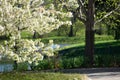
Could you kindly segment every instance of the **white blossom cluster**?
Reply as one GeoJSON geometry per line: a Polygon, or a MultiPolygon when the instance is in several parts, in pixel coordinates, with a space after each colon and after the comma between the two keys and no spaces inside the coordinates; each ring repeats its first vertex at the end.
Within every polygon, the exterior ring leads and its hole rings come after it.
{"type": "Polygon", "coordinates": [[[3,28],[0,24],[0,32],[3,32],[4,30],[4,26],[3,28]]]}
{"type": "Polygon", "coordinates": [[[63,17],[63,18],[67,16],[67,17],[71,17],[67,15],[69,15],[69,13],[65,13],[58,11],[54,10],[54,6],[52,3],[51,6],[53,8],[48,9],[44,6],[46,5],[41,6],[43,5],[41,4],[45,4],[44,0],[1,0],[0,11],[0,25],[6,30],[2,33],[4,34],[11,35],[19,34],[18,31],[27,28],[27,30],[32,32],[36,31],[40,34],[48,33],[53,30],[56,29],[58,29],[61,25],[66,24],[71,24],[71,22],[69,21],[61,21],[61,20],[57,18],[59,17],[63,17]]]}
{"type": "Polygon", "coordinates": [[[54,53],[54,51],[52,47],[51,46],[53,43],[54,42],[50,40],[48,44],[46,45],[39,40],[39,39],[34,41],[32,40],[24,39],[16,40],[16,39],[12,37],[10,41],[6,41],[5,40],[4,45],[0,46],[0,55],[3,57],[8,57],[6,58],[11,59],[17,61],[18,63],[25,62],[29,62],[27,63],[32,64],[33,61],[36,65],[38,62],[38,61],[43,60],[44,56],[44,55],[49,56],[49,57],[54,55],[53,51],[54,53]]]}
{"type": "Polygon", "coordinates": [[[77,0],[70,0],[66,3],[68,7],[74,9],[78,8],[79,4],[78,4],[77,0]]]}
{"type": "Polygon", "coordinates": [[[62,6],[64,7],[65,5],[68,9],[73,10],[79,7],[78,0],[62,0],[64,1],[60,1],[62,2],[61,5],[62,6]]]}
{"type": "Polygon", "coordinates": [[[49,32],[55,29],[58,29],[61,25],[66,24],[70,25],[72,23],[69,21],[62,21],[59,17],[63,18],[66,17],[70,17],[72,16],[71,13],[65,13],[60,11],[56,11],[53,4],[51,4],[50,8],[47,8],[44,0],[0,0],[0,35],[6,35],[11,36],[10,40],[9,41],[5,41],[4,45],[0,45],[0,55],[4,56],[2,57],[7,57],[11,59],[15,60],[18,62],[24,62],[26,61],[30,63],[31,64],[32,62],[36,62],[43,59],[44,55],[53,56],[53,48],[49,46],[54,42],[51,41],[46,45],[41,42],[37,40],[36,41],[24,39],[21,39],[21,35],[20,34],[22,30],[26,30],[32,32],[36,31],[40,34],[44,34],[49,32]]]}

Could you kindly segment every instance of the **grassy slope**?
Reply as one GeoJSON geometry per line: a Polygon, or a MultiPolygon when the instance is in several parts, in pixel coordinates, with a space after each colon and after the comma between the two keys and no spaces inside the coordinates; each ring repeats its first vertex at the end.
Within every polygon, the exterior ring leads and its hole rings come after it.
{"type": "Polygon", "coordinates": [[[75,74],[69,74],[55,73],[50,73],[36,72],[28,72],[30,73],[26,72],[22,73],[23,72],[13,72],[15,73],[11,72],[13,73],[0,73],[0,80],[84,80],[82,79],[86,80],[84,78],[85,75],[75,74]]]}
{"type": "MultiPolygon", "coordinates": [[[[108,54],[106,53],[111,54],[109,53],[114,54],[119,54],[120,50],[119,47],[120,49],[120,41],[110,40],[108,41],[97,41],[95,44],[95,54],[108,54]]],[[[72,55],[76,56],[80,56],[79,55],[84,53],[84,45],[86,44],[82,43],[78,43],[80,44],[76,44],[69,46],[65,47],[59,50],[61,54],[62,53],[69,53],[64,55],[68,56],[74,56],[72,55]]]]}
{"type": "MultiPolygon", "coordinates": [[[[116,46],[120,45],[120,41],[112,40],[105,40],[103,41],[95,41],[95,47],[100,47],[103,46],[101,47],[105,46],[103,47],[112,46],[116,46]]],[[[77,47],[83,48],[85,45],[85,43],[83,42],[81,43],[72,44],[61,49],[60,50],[68,49],[75,48],[79,48],[77,47]]]]}

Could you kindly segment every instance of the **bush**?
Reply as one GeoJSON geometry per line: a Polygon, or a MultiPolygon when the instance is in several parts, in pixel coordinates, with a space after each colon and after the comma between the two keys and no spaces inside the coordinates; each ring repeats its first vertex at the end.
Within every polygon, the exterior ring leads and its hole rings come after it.
{"type": "Polygon", "coordinates": [[[41,61],[39,61],[39,63],[35,68],[35,70],[42,70],[53,69],[54,67],[54,60],[52,59],[45,59],[41,61]]]}
{"type": "Polygon", "coordinates": [[[27,71],[29,66],[28,63],[24,62],[20,63],[18,63],[17,66],[17,71],[27,71]]]}
{"type": "Polygon", "coordinates": [[[120,59],[120,55],[113,55],[105,54],[103,55],[96,55],[94,59],[96,60],[94,60],[95,62],[95,67],[119,67],[120,65],[119,63],[120,59]],[[118,61],[118,59],[119,59],[119,60],[118,61]]]}

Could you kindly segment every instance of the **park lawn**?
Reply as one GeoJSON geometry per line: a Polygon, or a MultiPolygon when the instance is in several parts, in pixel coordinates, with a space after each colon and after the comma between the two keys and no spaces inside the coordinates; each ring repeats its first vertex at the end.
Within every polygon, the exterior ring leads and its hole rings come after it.
{"type": "MultiPolygon", "coordinates": [[[[95,41],[95,47],[97,48],[101,47],[105,48],[111,46],[120,46],[120,41],[112,40],[105,40],[101,41],[95,41]]],[[[81,43],[71,44],[71,45],[63,47],[64,48],[59,49],[59,51],[65,50],[68,49],[68,50],[75,49],[83,49],[85,47],[85,43],[83,42],[81,43]]]]}
{"type": "Polygon", "coordinates": [[[86,75],[75,74],[71,74],[57,73],[53,73],[45,72],[47,73],[43,72],[12,72],[8,73],[0,73],[0,80],[86,80],[86,75]]]}
{"type": "MultiPolygon", "coordinates": [[[[55,42],[53,43],[62,44],[75,44],[79,43],[77,44],[85,42],[85,37],[83,36],[67,37],[65,36],[55,36],[53,37],[41,38],[42,42],[47,43],[50,41],[48,40],[52,40],[55,42]]],[[[95,38],[95,42],[100,41],[105,41],[114,40],[113,36],[101,35],[96,35],[95,38]]]]}

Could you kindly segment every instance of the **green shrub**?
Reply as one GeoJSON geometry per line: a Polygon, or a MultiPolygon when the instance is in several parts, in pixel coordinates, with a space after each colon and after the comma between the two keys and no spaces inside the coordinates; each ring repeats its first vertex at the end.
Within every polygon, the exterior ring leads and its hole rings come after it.
{"type": "Polygon", "coordinates": [[[21,62],[23,63],[18,63],[17,66],[17,71],[27,71],[28,69],[28,64],[25,62],[21,62]]]}
{"type": "Polygon", "coordinates": [[[35,68],[35,69],[40,70],[53,69],[54,67],[54,60],[52,59],[44,59],[43,61],[39,61],[39,63],[35,68]]]}
{"type": "Polygon", "coordinates": [[[120,60],[120,55],[116,55],[104,54],[105,55],[101,54],[103,55],[96,55],[94,59],[96,60],[94,60],[95,62],[95,67],[116,67],[120,66],[119,62],[120,60]]]}

